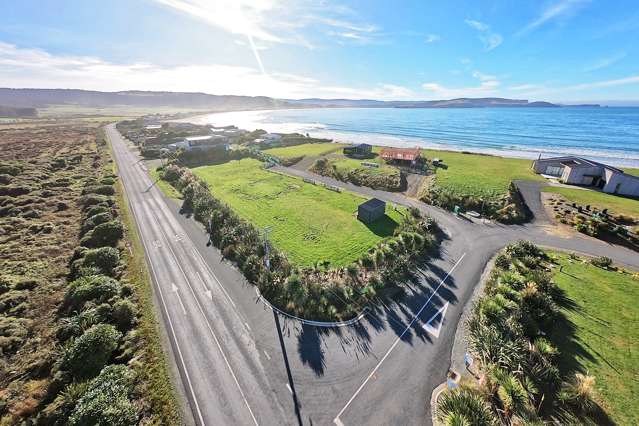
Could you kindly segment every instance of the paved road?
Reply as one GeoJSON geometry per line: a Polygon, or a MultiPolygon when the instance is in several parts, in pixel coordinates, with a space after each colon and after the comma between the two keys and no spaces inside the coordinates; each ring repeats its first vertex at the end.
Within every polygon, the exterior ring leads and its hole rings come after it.
{"type": "MultiPolygon", "coordinates": [[[[110,125],[107,134],[112,143],[121,178],[136,219],[152,274],[155,293],[183,389],[196,424],[270,424],[418,425],[431,423],[428,403],[432,389],[444,380],[449,363],[456,325],[467,300],[489,258],[504,245],[519,239],[530,239],[538,243],[597,255],[606,254],[625,264],[639,268],[636,253],[586,238],[558,238],[535,226],[484,225],[456,218],[443,210],[427,206],[398,194],[376,191],[319,177],[312,177],[370,196],[405,205],[414,205],[435,218],[449,236],[443,243],[438,257],[427,262],[397,301],[377,306],[355,326],[329,329],[309,326],[276,315],[258,300],[253,289],[233,266],[223,260],[216,249],[207,245],[206,236],[199,224],[179,214],[179,207],[154,186],[138,156],[110,125]],[[424,327],[439,310],[446,308],[444,323],[431,323],[428,332],[424,327]]],[[[305,176],[307,172],[282,168],[277,171],[305,176]]]]}

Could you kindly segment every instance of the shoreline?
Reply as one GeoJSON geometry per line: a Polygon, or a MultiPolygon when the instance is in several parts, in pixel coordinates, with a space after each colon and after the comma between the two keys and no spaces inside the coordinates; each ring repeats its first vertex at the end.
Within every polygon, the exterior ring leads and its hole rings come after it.
{"type": "MultiPolygon", "coordinates": [[[[565,149],[555,149],[541,148],[534,150],[532,146],[527,149],[525,147],[508,149],[472,146],[466,146],[462,142],[451,140],[440,140],[415,136],[408,136],[371,132],[364,132],[353,130],[338,130],[328,129],[326,124],[317,122],[313,123],[293,122],[270,123],[259,121],[271,113],[285,111],[297,111],[297,109],[280,109],[276,110],[258,110],[223,112],[196,115],[174,121],[181,122],[188,122],[201,125],[210,124],[217,126],[235,125],[239,128],[251,131],[260,128],[273,133],[296,133],[308,134],[313,137],[331,139],[337,143],[367,143],[377,146],[404,147],[417,147],[426,150],[462,153],[527,160],[534,160],[538,158],[546,158],[562,156],[578,156],[622,168],[639,169],[639,158],[622,158],[610,155],[601,155],[585,152],[577,146],[565,149]]],[[[481,144],[478,140],[469,143],[481,144]]]]}

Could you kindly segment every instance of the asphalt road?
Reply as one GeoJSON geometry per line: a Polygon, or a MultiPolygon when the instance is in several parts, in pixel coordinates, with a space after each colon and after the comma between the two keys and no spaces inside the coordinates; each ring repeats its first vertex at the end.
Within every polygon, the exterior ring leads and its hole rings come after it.
{"type": "Polygon", "coordinates": [[[112,144],[120,175],[137,223],[154,284],[154,291],[181,385],[196,424],[271,425],[291,424],[340,425],[413,425],[430,424],[429,400],[432,389],[445,380],[457,322],[489,258],[508,243],[521,239],[529,239],[539,244],[597,255],[606,255],[621,263],[639,269],[639,257],[633,252],[585,237],[561,238],[536,225],[508,226],[471,222],[397,194],[373,190],[316,176],[303,171],[280,168],[279,172],[311,177],[366,195],[405,205],[413,205],[435,218],[448,236],[442,244],[439,256],[428,261],[395,302],[373,307],[370,313],[354,326],[330,328],[309,326],[275,314],[258,299],[253,288],[232,265],[222,259],[218,250],[208,245],[205,233],[197,222],[180,214],[176,203],[166,198],[150,179],[138,155],[120,136],[113,126],[108,126],[107,134],[112,144]],[[445,319],[436,313],[445,309],[445,319]]]}

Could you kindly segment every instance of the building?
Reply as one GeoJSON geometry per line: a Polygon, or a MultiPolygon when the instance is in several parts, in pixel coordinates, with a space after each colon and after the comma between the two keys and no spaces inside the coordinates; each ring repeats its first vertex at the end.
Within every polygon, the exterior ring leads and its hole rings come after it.
{"type": "Polygon", "coordinates": [[[376,198],[373,198],[363,203],[358,206],[358,212],[357,219],[365,223],[371,223],[384,216],[385,214],[385,202],[380,200],[376,198]]]}
{"type": "Polygon", "coordinates": [[[357,157],[369,157],[372,153],[372,146],[366,143],[357,144],[348,146],[343,148],[343,154],[348,156],[357,157]]]}
{"type": "Polygon", "coordinates": [[[186,137],[178,141],[168,145],[168,149],[172,151],[179,149],[186,151],[198,150],[203,151],[211,149],[223,147],[224,149],[228,149],[228,137],[221,135],[206,135],[204,136],[196,136],[186,137]]]}
{"type": "Polygon", "coordinates": [[[594,161],[578,157],[570,156],[560,157],[534,160],[533,164],[533,169],[536,173],[554,177],[559,179],[562,183],[600,188],[603,192],[628,196],[639,197],[639,177],[629,175],[617,168],[594,161]]]}
{"type": "Polygon", "coordinates": [[[383,148],[380,154],[380,157],[386,160],[408,161],[414,163],[420,158],[421,154],[421,148],[383,148]]]}

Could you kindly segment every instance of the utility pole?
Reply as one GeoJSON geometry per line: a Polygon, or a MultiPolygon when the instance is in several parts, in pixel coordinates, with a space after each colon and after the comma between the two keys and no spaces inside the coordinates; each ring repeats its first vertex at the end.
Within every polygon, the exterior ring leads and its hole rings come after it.
{"type": "Polygon", "coordinates": [[[269,270],[270,272],[270,258],[269,237],[269,233],[271,232],[272,228],[271,226],[266,226],[264,229],[264,242],[265,258],[264,263],[268,271],[269,270]]]}

